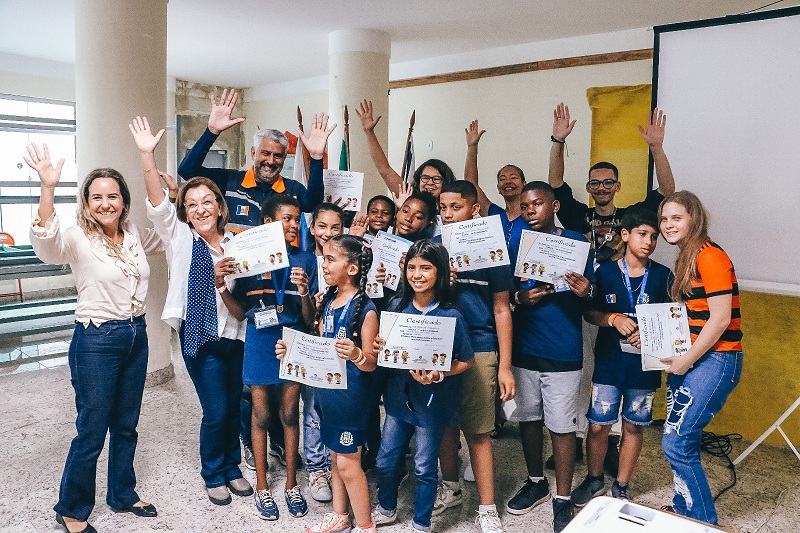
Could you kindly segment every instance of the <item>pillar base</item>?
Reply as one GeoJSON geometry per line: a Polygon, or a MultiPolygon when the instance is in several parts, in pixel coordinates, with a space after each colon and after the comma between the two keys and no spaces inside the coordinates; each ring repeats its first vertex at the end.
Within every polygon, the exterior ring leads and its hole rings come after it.
{"type": "Polygon", "coordinates": [[[175,376],[173,364],[170,362],[167,366],[147,373],[145,383],[145,388],[157,386],[172,380],[175,376]]]}

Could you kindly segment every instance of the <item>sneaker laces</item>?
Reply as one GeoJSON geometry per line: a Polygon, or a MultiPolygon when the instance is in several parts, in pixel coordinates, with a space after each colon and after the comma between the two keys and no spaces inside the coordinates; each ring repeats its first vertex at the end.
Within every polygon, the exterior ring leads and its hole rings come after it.
{"type": "Polygon", "coordinates": [[[291,504],[295,505],[302,503],[304,499],[300,491],[299,486],[296,486],[291,489],[286,491],[286,496],[291,504]]]}
{"type": "Polygon", "coordinates": [[[257,496],[262,505],[268,506],[273,504],[273,499],[270,490],[266,489],[263,489],[255,491],[257,496]]]}
{"type": "Polygon", "coordinates": [[[337,523],[337,521],[344,516],[334,512],[324,514],[322,522],[321,522],[319,531],[325,531],[329,529],[337,523]]]}
{"type": "Polygon", "coordinates": [[[329,484],[328,477],[329,472],[325,471],[319,471],[310,473],[310,484],[313,488],[317,489],[322,488],[329,488],[329,484]]]}
{"type": "Polygon", "coordinates": [[[478,513],[474,524],[479,525],[483,533],[503,533],[503,529],[501,521],[496,511],[491,510],[484,513],[478,513]]]}

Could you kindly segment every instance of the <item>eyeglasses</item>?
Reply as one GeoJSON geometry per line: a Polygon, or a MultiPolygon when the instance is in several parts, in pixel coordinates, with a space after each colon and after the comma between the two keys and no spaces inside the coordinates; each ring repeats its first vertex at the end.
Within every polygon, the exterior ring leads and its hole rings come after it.
{"type": "Polygon", "coordinates": [[[611,178],[602,180],[592,179],[587,182],[588,187],[592,189],[598,189],[602,185],[604,188],[609,189],[613,187],[619,180],[609,179],[611,178]]]}
{"type": "Polygon", "coordinates": [[[421,185],[421,183],[427,183],[429,182],[435,184],[441,184],[443,180],[442,176],[435,176],[421,175],[419,180],[421,185]]]}
{"type": "Polygon", "coordinates": [[[192,203],[188,203],[184,206],[187,213],[191,213],[197,211],[201,205],[203,209],[208,211],[213,209],[217,205],[215,201],[209,200],[205,200],[200,204],[192,203]]]}

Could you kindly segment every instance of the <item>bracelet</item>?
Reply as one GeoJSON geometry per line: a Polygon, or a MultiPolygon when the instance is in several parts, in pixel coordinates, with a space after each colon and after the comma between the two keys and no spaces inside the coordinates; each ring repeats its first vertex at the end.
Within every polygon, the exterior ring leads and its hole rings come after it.
{"type": "Polygon", "coordinates": [[[624,316],[619,313],[611,313],[609,317],[607,322],[610,327],[614,327],[613,323],[616,318],[622,316],[624,316]]]}
{"type": "Polygon", "coordinates": [[[516,305],[521,305],[521,301],[519,299],[519,295],[520,291],[517,291],[514,293],[513,300],[516,305]]]}
{"type": "Polygon", "coordinates": [[[551,135],[550,139],[552,143],[553,142],[558,143],[563,145],[564,144],[566,143],[566,140],[559,140],[552,135],[551,135]]]}
{"type": "Polygon", "coordinates": [[[367,359],[366,354],[365,356],[363,352],[359,347],[359,357],[352,362],[357,365],[362,365],[367,359]]]}
{"type": "Polygon", "coordinates": [[[434,383],[440,383],[444,380],[445,376],[444,372],[442,371],[438,371],[439,373],[439,379],[435,381],[432,382],[434,383]]]}
{"type": "Polygon", "coordinates": [[[225,292],[227,291],[227,285],[224,285],[220,287],[215,287],[216,291],[221,295],[225,292]]]}
{"type": "Polygon", "coordinates": [[[306,290],[308,291],[304,294],[299,294],[298,292],[299,297],[303,298],[309,296],[310,290],[306,290]]]}

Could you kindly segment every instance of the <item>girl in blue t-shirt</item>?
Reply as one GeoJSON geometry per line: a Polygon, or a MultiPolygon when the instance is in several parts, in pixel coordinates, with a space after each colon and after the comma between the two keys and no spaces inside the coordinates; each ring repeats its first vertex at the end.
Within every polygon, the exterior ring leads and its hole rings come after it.
{"type": "MultiPolygon", "coordinates": [[[[397,496],[400,479],[398,468],[412,435],[416,439],[415,470],[417,484],[412,529],[428,532],[437,489],[437,461],[444,428],[456,421],[461,395],[461,383],[460,374],[472,366],[474,353],[470,344],[466,322],[458,310],[450,306],[451,298],[449,256],[443,245],[427,240],[421,240],[412,245],[406,256],[401,295],[390,303],[389,310],[403,313],[456,318],[452,363],[449,371],[431,370],[416,370],[407,372],[399,369],[390,369],[387,387],[384,395],[386,414],[377,462],[379,502],[372,514],[372,520],[376,525],[392,523],[397,519],[397,496]]],[[[376,337],[374,342],[375,352],[381,353],[386,340],[376,337]]]]}
{"type": "MultiPolygon", "coordinates": [[[[373,344],[379,328],[376,308],[365,292],[367,275],[372,263],[372,251],[361,238],[348,235],[337,235],[323,244],[323,275],[328,286],[317,309],[314,328],[319,335],[329,338],[336,338],[335,348],[339,357],[346,360],[347,389],[314,389],[314,399],[320,418],[321,442],[331,451],[333,512],[325,514],[321,523],[307,529],[305,533],[334,533],[352,528],[347,505],[352,507],[356,525],[352,531],[374,533],[375,527],[370,516],[370,505],[366,475],[361,468],[361,448],[365,441],[368,412],[363,409],[367,394],[367,386],[364,373],[375,370],[377,360],[373,352],[373,344]]],[[[281,339],[276,345],[276,354],[281,358],[286,352],[285,343],[281,339]]]]}

